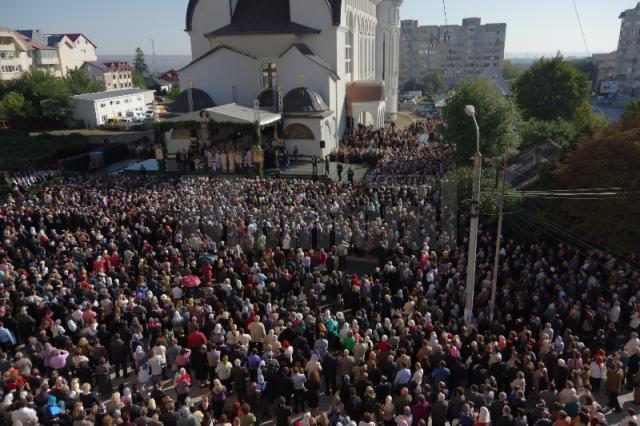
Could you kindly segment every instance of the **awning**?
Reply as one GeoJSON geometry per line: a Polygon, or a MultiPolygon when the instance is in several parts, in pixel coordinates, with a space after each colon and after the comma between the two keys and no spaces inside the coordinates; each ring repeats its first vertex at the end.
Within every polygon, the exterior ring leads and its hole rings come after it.
{"type": "MultiPolygon", "coordinates": [[[[255,113],[253,108],[243,106],[233,103],[219,106],[184,114],[164,120],[162,121],[170,123],[174,122],[199,121],[207,122],[208,121],[237,123],[244,124],[251,124],[255,122],[255,113]],[[208,117],[203,112],[208,113],[208,117]]],[[[260,109],[260,125],[265,126],[281,120],[281,114],[260,109]]]]}

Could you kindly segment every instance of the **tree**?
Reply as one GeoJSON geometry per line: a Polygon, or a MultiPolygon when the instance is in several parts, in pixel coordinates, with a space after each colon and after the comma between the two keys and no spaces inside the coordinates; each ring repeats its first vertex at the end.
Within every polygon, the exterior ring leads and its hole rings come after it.
{"type": "Polygon", "coordinates": [[[96,82],[89,78],[85,72],[79,69],[75,69],[68,72],[64,79],[71,93],[74,95],[85,93],[92,93],[104,91],[105,87],[104,83],[96,82]]]}
{"type": "Polygon", "coordinates": [[[71,92],[65,82],[61,79],[56,78],[50,74],[41,70],[33,70],[28,72],[24,72],[19,78],[11,81],[3,86],[1,95],[4,95],[3,100],[11,92],[16,92],[23,96],[33,108],[27,108],[27,113],[32,115],[28,118],[31,127],[43,126],[60,125],[71,113],[72,101],[71,92]]]}
{"type": "Polygon", "coordinates": [[[522,122],[520,129],[521,141],[521,147],[526,147],[539,142],[548,138],[560,145],[566,148],[573,145],[577,137],[576,129],[572,122],[561,119],[553,121],[546,121],[533,119],[522,122]]]}
{"type": "MultiPolygon", "coordinates": [[[[499,193],[502,187],[501,183],[496,189],[496,168],[485,168],[482,173],[481,186],[481,214],[488,215],[497,215],[499,212],[499,193]]],[[[473,167],[469,166],[456,168],[454,175],[457,187],[457,193],[458,201],[457,210],[466,214],[470,211],[472,195],[473,171],[473,167]]],[[[505,189],[505,211],[515,204],[519,203],[521,199],[511,185],[507,181],[505,189]]]]}
{"type": "Polygon", "coordinates": [[[640,112],[640,99],[633,99],[627,103],[625,107],[624,114],[631,114],[640,112]]]}
{"type": "Polygon", "coordinates": [[[589,92],[589,84],[585,75],[564,61],[563,57],[559,55],[552,59],[543,58],[534,64],[532,68],[521,76],[515,84],[515,90],[517,103],[526,119],[535,118],[547,121],[561,119],[572,120],[577,108],[587,101],[589,92]]]}
{"type": "Polygon", "coordinates": [[[145,55],[141,48],[137,47],[135,52],[134,67],[137,72],[141,74],[148,72],[148,67],[145,60],[145,55]]]}
{"type": "Polygon", "coordinates": [[[146,81],[144,75],[140,72],[136,70],[135,69],[132,73],[132,78],[133,86],[137,88],[144,89],[146,88],[146,81]]]}
{"type": "Polygon", "coordinates": [[[33,118],[36,114],[36,111],[32,103],[24,97],[20,92],[12,91],[5,95],[0,102],[0,116],[4,120],[9,121],[13,126],[20,127],[26,126],[33,118]]]}
{"type": "Polygon", "coordinates": [[[444,78],[441,72],[437,71],[430,71],[424,78],[424,86],[428,94],[432,96],[440,92],[444,86],[444,78]]]}
{"type": "Polygon", "coordinates": [[[578,142],[575,148],[556,169],[554,176],[557,189],[598,188],[616,188],[617,197],[612,198],[581,200],[565,200],[553,205],[553,214],[563,217],[563,222],[574,224],[575,230],[585,237],[591,237],[607,243],[612,243],[624,249],[636,249],[640,247],[640,205],[637,201],[637,195],[640,190],[640,134],[640,112],[624,114],[621,120],[607,126],[598,137],[585,137],[578,142]]]}
{"type": "Polygon", "coordinates": [[[455,89],[455,94],[447,103],[443,111],[443,116],[445,124],[444,131],[445,138],[450,142],[457,145],[457,158],[460,165],[469,164],[476,148],[476,133],[473,121],[465,112],[465,105],[474,105],[477,112],[477,118],[481,131],[481,152],[485,158],[501,156],[506,146],[513,148],[519,146],[520,138],[518,131],[520,116],[514,104],[503,96],[497,87],[492,83],[483,79],[477,79],[472,81],[462,83],[455,89]]]}
{"type": "Polygon", "coordinates": [[[167,97],[171,100],[175,100],[180,94],[181,93],[179,85],[172,85],[172,86],[168,93],[167,92],[167,97]]]}
{"type": "Polygon", "coordinates": [[[503,76],[505,80],[513,80],[518,78],[525,72],[525,68],[521,65],[513,63],[511,60],[505,60],[503,66],[503,76]]]}
{"type": "Polygon", "coordinates": [[[598,67],[594,61],[590,58],[585,58],[581,59],[568,60],[567,63],[575,68],[579,71],[583,73],[586,77],[592,84],[592,87],[596,83],[598,74],[598,67]]]}

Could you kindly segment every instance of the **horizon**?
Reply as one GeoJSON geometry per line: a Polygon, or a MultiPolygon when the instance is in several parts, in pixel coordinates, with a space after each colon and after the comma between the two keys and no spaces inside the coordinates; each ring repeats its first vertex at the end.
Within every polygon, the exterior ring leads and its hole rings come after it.
{"type": "MultiPolygon", "coordinates": [[[[512,58],[550,56],[561,50],[565,56],[588,56],[587,53],[606,53],[616,50],[620,28],[619,15],[622,11],[636,6],[638,0],[580,0],[577,5],[587,42],[585,46],[575,12],[570,1],[540,0],[534,3],[505,0],[485,0],[481,2],[470,2],[466,0],[427,1],[423,0],[405,0],[401,9],[401,19],[417,20],[422,25],[459,25],[464,17],[480,17],[483,23],[501,22],[507,24],[505,55],[512,58]],[[446,21],[443,4],[446,8],[446,21]]],[[[136,47],[141,47],[151,57],[151,40],[155,39],[156,55],[190,56],[189,38],[184,31],[184,18],[188,0],[178,0],[158,7],[157,3],[150,0],[127,2],[123,0],[94,4],[89,8],[79,8],[74,0],[60,0],[53,2],[46,0],[23,0],[5,5],[1,25],[16,29],[39,29],[46,33],[83,33],[98,46],[97,54],[101,56],[132,55],[136,47]],[[123,14],[122,9],[130,13],[123,14]]]]}

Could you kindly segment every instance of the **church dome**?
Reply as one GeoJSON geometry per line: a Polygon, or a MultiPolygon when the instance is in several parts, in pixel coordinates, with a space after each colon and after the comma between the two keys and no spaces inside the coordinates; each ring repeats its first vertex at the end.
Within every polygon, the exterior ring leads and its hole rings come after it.
{"type": "Polygon", "coordinates": [[[300,87],[290,91],[284,96],[283,103],[283,113],[320,113],[327,112],[329,109],[327,105],[319,93],[313,90],[305,87],[300,87]]]}
{"type": "MultiPolygon", "coordinates": [[[[215,107],[216,105],[210,96],[205,92],[203,90],[194,88],[195,89],[191,89],[193,101],[193,111],[197,111],[208,108],[215,107]]],[[[178,95],[171,107],[171,113],[186,113],[191,112],[189,109],[189,90],[185,90],[178,95]]]]}

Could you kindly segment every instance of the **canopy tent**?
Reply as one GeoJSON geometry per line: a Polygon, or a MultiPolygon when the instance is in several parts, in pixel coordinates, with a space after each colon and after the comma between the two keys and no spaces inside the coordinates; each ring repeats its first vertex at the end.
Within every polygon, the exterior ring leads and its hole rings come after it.
{"type": "MultiPolygon", "coordinates": [[[[223,105],[183,114],[162,121],[168,123],[173,123],[193,121],[199,121],[206,122],[210,121],[219,122],[226,122],[244,124],[253,124],[255,121],[255,109],[234,103],[223,105]]],[[[260,126],[266,126],[278,122],[281,118],[281,114],[260,109],[260,126]]]]}

